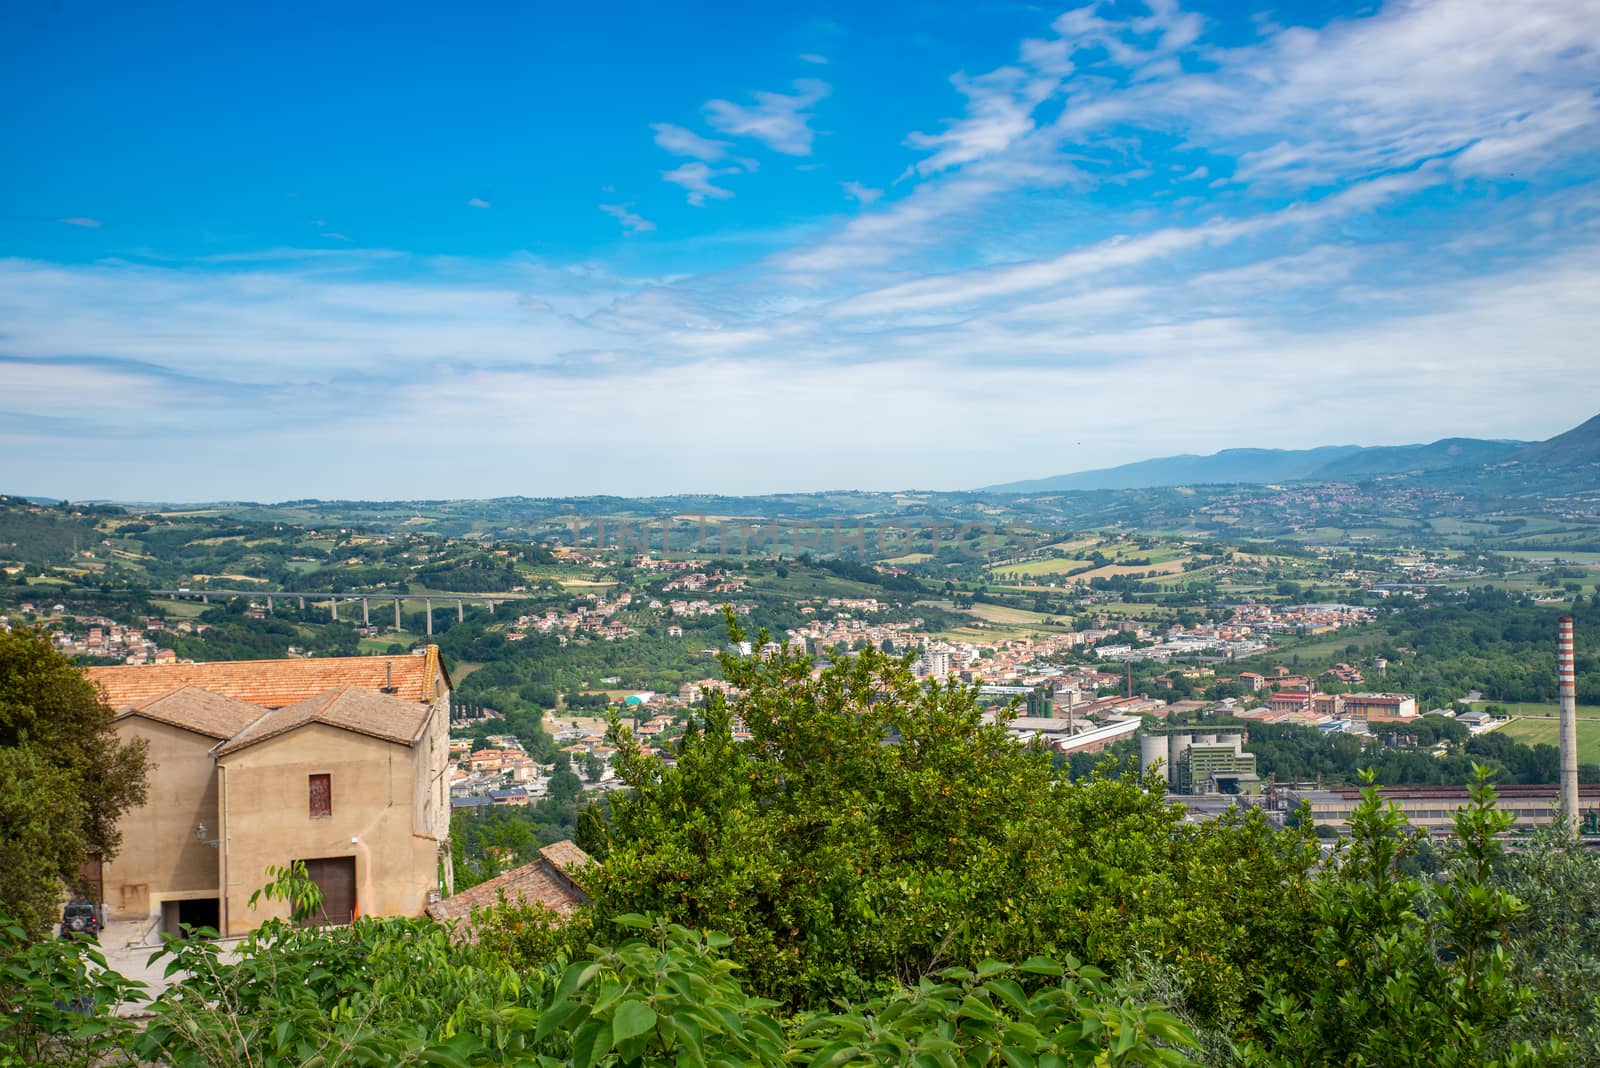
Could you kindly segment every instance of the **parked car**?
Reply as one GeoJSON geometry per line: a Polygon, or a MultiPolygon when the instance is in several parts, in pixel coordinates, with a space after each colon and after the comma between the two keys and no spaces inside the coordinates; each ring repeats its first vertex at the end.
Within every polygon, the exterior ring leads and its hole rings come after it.
{"type": "Polygon", "coordinates": [[[101,928],[98,912],[94,904],[84,899],[75,899],[64,906],[60,928],[60,936],[64,938],[85,936],[97,939],[101,928]]]}

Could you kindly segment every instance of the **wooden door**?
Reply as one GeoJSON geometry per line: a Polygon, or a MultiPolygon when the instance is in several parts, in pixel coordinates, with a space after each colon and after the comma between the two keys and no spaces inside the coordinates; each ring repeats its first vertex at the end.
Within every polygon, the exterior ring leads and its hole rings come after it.
{"type": "Polygon", "coordinates": [[[356,907],[356,874],[354,857],[306,859],[304,863],[308,874],[322,892],[323,902],[321,913],[309,922],[313,925],[335,925],[352,923],[356,907]]]}

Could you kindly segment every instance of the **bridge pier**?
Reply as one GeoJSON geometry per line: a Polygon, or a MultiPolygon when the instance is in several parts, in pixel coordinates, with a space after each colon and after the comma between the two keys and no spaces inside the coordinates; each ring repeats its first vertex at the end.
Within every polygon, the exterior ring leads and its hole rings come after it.
{"type": "Polygon", "coordinates": [[[206,594],[202,594],[201,597],[202,603],[209,603],[209,596],[206,594]]]}
{"type": "Polygon", "coordinates": [[[335,621],[338,619],[337,608],[338,603],[337,598],[331,598],[329,602],[330,608],[330,618],[335,621]]]}
{"type": "Polygon", "coordinates": [[[458,611],[458,622],[464,622],[464,602],[459,598],[457,603],[458,611]]]}
{"type": "Polygon", "coordinates": [[[494,615],[494,602],[490,599],[487,604],[489,614],[494,615]]]}
{"type": "Polygon", "coordinates": [[[273,610],[273,597],[269,594],[266,599],[267,612],[271,614],[273,610]]]}
{"type": "Polygon", "coordinates": [[[361,598],[362,607],[363,627],[370,627],[370,621],[369,598],[361,598]]]}
{"type": "Polygon", "coordinates": [[[433,621],[431,611],[431,598],[425,598],[425,611],[426,621],[425,632],[427,636],[431,637],[433,633],[433,621]]]}
{"type": "Polygon", "coordinates": [[[401,598],[394,598],[394,630],[399,633],[402,629],[401,606],[401,598]]]}
{"type": "Polygon", "coordinates": [[[302,596],[298,598],[298,606],[301,611],[304,611],[305,607],[305,598],[302,596]]]}

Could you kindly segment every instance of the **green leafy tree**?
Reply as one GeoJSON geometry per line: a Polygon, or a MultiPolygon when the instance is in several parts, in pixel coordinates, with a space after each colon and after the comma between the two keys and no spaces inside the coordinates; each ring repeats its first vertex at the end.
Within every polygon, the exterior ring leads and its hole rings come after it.
{"type": "Polygon", "coordinates": [[[897,981],[912,984],[946,966],[1041,955],[1115,966],[1142,951],[1158,959],[1193,996],[1189,1007],[1205,1016],[1238,1012],[1247,968],[1278,960],[1303,933],[1308,875],[1318,856],[1309,832],[1274,832],[1259,813],[1192,825],[1145,782],[1098,778],[1074,785],[1045,750],[1015,743],[1002,723],[987,722],[970,688],[927,684],[912,677],[909,662],[870,650],[840,658],[814,679],[808,657],[725,658],[724,673],[742,692],[735,709],[752,738],[733,739],[730,709],[718,698],[680,742],[672,765],[637,752],[625,727],[612,726],[618,772],[633,792],[614,796],[606,862],[587,879],[600,918],[650,912],[691,926],[727,931],[753,990],[799,1006],[897,981]]]}
{"type": "Polygon", "coordinates": [[[1566,1042],[1572,1064],[1600,1065],[1600,856],[1569,836],[1563,826],[1546,829],[1505,858],[1498,882],[1528,907],[1511,922],[1508,946],[1512,976],[1534,992],[1522,1018],[1507,1029],[1508,1038],[1538,1041],[1553,1038],[1566,1042]]]}
{"type": "Polygon", "coordinates": [[[1304,950],[1308,970],[1297,984],[1274,977],[1258,1019],[1261,1037],[1244,1046],[1246,1064],[1303,1068],[1378,1065],[1406,1068],[1555,1065],[1568,1063],[1559,1042],[1502,1041],[1503,1032],[1523,1015],[1532,993],[1514,981],[1504,941],[1513,923],[1527,906],[1495,880],[1495,866],[1503,853],[1498,837],[1510,828],[1513,815],[1497,808],[1486,770],[1480,768],[1467,805],[1455,816],[1456,839],[1441,883],[1402,873],[1400,862],[1415,851],[1425,833],[1410,827],[1399,806],[1382,801],[1370,774],[1362,802],[1350,816],[1351,836],[1332,873],[1315,884],[1317,926],[1304,950]]]}
{"type": "Polygon", "coordinates": [[[80,865],[90,852],[113,857],[121,840],[116,823],[124,811],[144,800],[147,764],[143,745],[121,743],[114,730],[112,713],[93,684],[38,631],[0,632],[0,909],[35,931],[50,923],[61,886],[77,883],[80,865]]]}

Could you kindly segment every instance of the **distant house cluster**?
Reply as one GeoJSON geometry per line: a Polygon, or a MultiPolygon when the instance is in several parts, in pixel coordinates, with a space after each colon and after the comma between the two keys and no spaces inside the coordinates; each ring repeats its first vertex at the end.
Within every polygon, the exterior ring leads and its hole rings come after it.
{"type": "MultiPolygon", "coordinates": [[[[145,616],[136,624],[127,625],[102,615],[70,616],[64,604],[43,605],[23,601],[16,608],[22,621],[48,628],[57,649],[65,655],[121,660],[128,664],[171,663],[177,660],[174,650],[161,646],[158,636],[167,629],[167,622],[158,617],[145,616]]],[[[185,621],[172,628],[181,632],[193,632],[197,625],[185,621]]],[[[12,621],[8,615],[0,615],[0,629],[10,630],[12,621]]]]}

